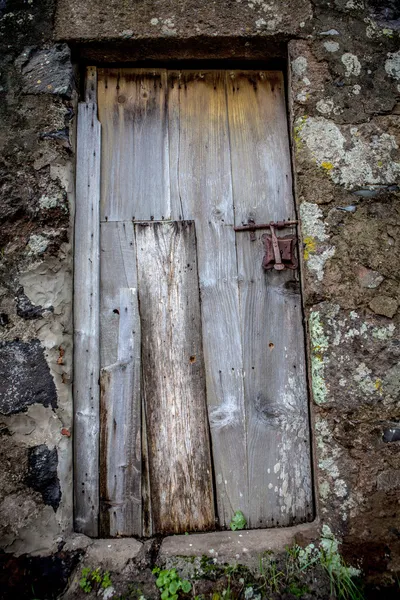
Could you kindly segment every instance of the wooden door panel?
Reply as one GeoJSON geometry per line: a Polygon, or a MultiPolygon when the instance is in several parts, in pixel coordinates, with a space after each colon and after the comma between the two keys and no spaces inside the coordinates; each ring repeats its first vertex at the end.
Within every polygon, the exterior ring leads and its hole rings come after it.
{"type": "Polygon", "coordinates": [[[235,232],[233,227],[253,219],[258,223],[295,218],[283,77],[279,72],[129,70],[125,69],[100,69],[98,86],[99,114],[102,126],[100,339],[101,343],[101,531],[103,535],[134,535],[214,529],[216,517],[220,527],[227,528],[235,511],[242,510],[250,528],[288,525],[312,518],[312,495],[304,339],[298,274],[292,271],[262,271],[262,232],[257,232],[256,241],[250,241],[249,233],[235,232]],[[214,515],[214,492],[217,511],[214,515]]]}
{"type": "Polygon", "coordinates": [[[117,361],[101,369],[100,385],[100,535],[107,536],[142,535],[141,466],[140,370],[140,322],[138,306],[137,292],[136,288],[121,288],[118,301],[119,323],[117,361]]]}
{"type": "Polygon", "coordinates": [[[171,214],[169,189],[168,140],[168,123],[166,109],[166,70],[99,69],[98,80],[99,118],[103,125],[102,134],[102,177],[100,214],[102,221],[152,220],[169,219],[171,214]]]}
{"type": "Polygon", "coordinates": [[[186,218],[195,219],[196,225],[199,276],[202,306],[202,324],[207,386],[207,400],[212,441],[219,523],[223,527],[228,526],[235,510],[242,510],[245,515],[248,511],[248,486],[242,352],[240,332],[239,299],[235,242],[233,201],[229,143],[229,131],[224,72],[169,73],[170,165],[172,198],[178,194],[181,214],[186,218]]]}
{"type": "Polygon", "coordinates": [[[100,362],[101,368],[100,387],[100,533],[104,536],[131,535],[142,535],[141,470],[141,406],[140,383],[140,322],[137,297],[136,255],[132,222],[109,222],[101,224],[100,249],[100,362]]]}
{"type": "MultiPolygon", "coordinates": [[[[297,272],[289,270],[264,272],[261,266],[264,251],[261,232],[257,232],[257,241],[250,241],[249,232],[236,233],[236,242],[240,288],[240,318],[245,376],[244,380],[247,422],[249,495],[248,521],[249,527],[264,527],[289,524],[306,520],[312,515],[312,499],[304,336],[299,281],[297,272]]],[[[227,91],[235,220],[238,226],[252,218],[258,223],[295,219],[283,78],[282,73],[239,73],[227,74],[227,91]]]]}
{"type": "Polygon", "coordinates": [[[206,408],[206,397],[197,266],[195,225],[192,221],[165,223],[139,223],[135,225],[142,343],[142,388],[146,425],[152,524],[153,533],[182,533],[186,531],[213,529],[215,524],[212,482],[212,471],[206,408]]]}

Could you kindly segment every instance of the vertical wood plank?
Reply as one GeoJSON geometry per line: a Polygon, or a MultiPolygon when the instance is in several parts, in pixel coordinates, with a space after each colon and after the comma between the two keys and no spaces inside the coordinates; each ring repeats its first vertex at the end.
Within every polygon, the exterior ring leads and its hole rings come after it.
{"type": "Polygon", "coordinates": [[[75,463],[74,472],[75,530],[95,538],[98,534],[99,484],[98,466],[99,462],[99,257],[99,222],[101,129],[97,117],[97,106],[93,103],[80,103],[78,109],[75,237],[74,312],[74,406],[75,412],[74,429],[75,463]]]}
{"type": "Polygon", "coordinates": [[[219,522],[221,527],[227,527],[235,511],[241,509],[245,515],[248,511],[247,450],[243,386],[242,343],[240,333],[238,279],[235,242],[227,109],[224,72],[170,72],[169,77],[170,166],[173,209],[187,219],[195,219],[196,225],[200,289],[201,289],[203,339],[207,384],[207,399],[212,442],[219,522]]]}
{"type": "Polygon", "coordinates": [[[103,172],[101,194],[101,221],[148,220],[170,219],[169,169],[168,156],[168,123],[166,107],[166,72],[162,70],[146,71],[138,69],[98,69],[98,89],[99,119],[103,125],[102,138],[102,158],[103,172]]]}
{"type": "Polygon", "coordinates": [[[141,492],[141,425],[140,392],[140,323],[136,288],[119,288],[120,297],[118,305],[119,315],[119,326],[117,362],[102,369],[101,374],[101,427],[100,474],[101,512],[100,531],[103,536],[142,535],[141,492]]]}
{"type": "Polygon", "coordinates": [[[101,278],[100,287],[101,291],[100,308],[101,369],[117,362],[120,313],[119,310],[120,288],[137,288],[136,255],[134,240],[134,231],[132,222],[109,222],[101,224],[100,254],[101,268],[101,278]]]}
{"type": "MultiPolygon", "coordinates": [[[[263,232],[257,232],[257,241],[251,243],[248,233],[236,233],[236,239],[240,286],[240,314],[244,361],[250,498],[248,520],[249,527],[281,526],[304,521],[312,517],[312,497],[304,335],[298,274],[291,271],[265,273],[261,266],[264,251],[261,238],[263,232]]],[[[227,84],[235,216],[235,224],[239,225],[251,218],[258,223],[295,218],[292,191],[291,170],[283,78],[281,73],[235,73],[227,74],[227,84]]]]}
{"type": "Polygon", "coordinates": [[[86,74],[84,83],[85,89],[85,103],[97,102],[97,67],[93,66],[87,66],[86,69],[86,74]]]}
{"type": "Polygon", "coordinates": [[[169,223],[144,223],[135,225],[138,271],[138,282],[142,335],[142,352],[143,394],[146,418],[153,532],[158,533],[173,533],[211,529],[214,525],[214,515],[210,450],[206,408],[205,383],[201,330],[200,305],[197,270],[195,229],[192,221],[169,223]]]}

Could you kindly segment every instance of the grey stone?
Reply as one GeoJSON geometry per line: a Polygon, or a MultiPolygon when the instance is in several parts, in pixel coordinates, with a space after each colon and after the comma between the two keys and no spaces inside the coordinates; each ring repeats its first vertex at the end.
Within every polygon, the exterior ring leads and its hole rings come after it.
{"type": "Polygon", "coordinates": [[[385,429],[383,432],[383,436],[382,437],[384,442],[387,443],[395,442],[400,441],[400,427],[397,427],[393,426],[393,427],[385,429]]]}
{"type": "Polygon", "coordinates": [[[370,302],[369,306],[374,313],[385,316],[389,318],[393,317],[397,311],[398,307],[398,303],[395,299],[388,296],[381,295],[377,296],[370,302]]]}
{"type": "Polygon", "coordinates": [[[0,413],[7,415],[27,410],[29,405],[41,402],[45,407],[51,406],[54,410],[57,406],[57,395],[55,385],[45,358],[43,348],[38,339],[26,343],[18,341],[0,343],[0,413]]]}
{"type": "Polygon", "coordinates": [[[383,389],[385,393],[395,398],[400,397],[400,364],[396,364],[388,370],[383,381],[383,389]]]}
{"type": "Polygon", "coordinates": [[[383,282],[384,278],[380,273],[367,268],[362,266],[360,266],[357,273],[359,281],[361,286],[365,288],[374,289],[376,288],[383,282]]]}
{"type": "Polygon", "coordinates": [[[70,97],[74,87],[73,82],[73,72],[71,63],[70,50],[66,44],[58,44],[44,50],[26,50],[17,60],[17,65],[20,65],[23,81],[23,91],[28,94],[52,94],[70,97]]]}
{"type": "Polygon", "coordinates": [[[143,547],[142,543],[132,538],[125,538],[121,539],[102,539],[96,540],[88,547],[84,558],[82,562],[85,566],[96,567],[100,567],[104,570],[116,571],[120,572],[126,567],[129,562],[138,557],[143,547]]]}
{"type": "Polygon", "coordinates": [[[52,307],[46,308],[41,307],[43,306],[35,306],[24,293],[22,287],[18,293],[16,300],[17,307],[16,310],[17,314],[21,317],[28,320],[40,318],[42,317],[45,311],[53,311],[52,307]]]}
{"type": "Polygon", "coordinates": [[[52,507],[56,513],[61,499],[61,492],[60,485],[57,473],[58,459],[57,449],[50,450],[46,445],[43,444],[29,449],[28,464],[28,474],[25,480],[26,485],[41,493],[44,503],[52,507]]]}
{"type": "Polygon", "coordinates": [[[73,552],[77,550],[87,550],[88,547],[93,544],[93,540],[85,535],[76,533],[72,533],[65,541],[65,543],[63,547],[63,551],[68,552],[73,552]]]}
{"type": "Polygon", "coordinates": [[[395,490],[400,487],[400,470],[390,469],[392,470],[385,471],[379,474],[377,478],[377,486],[379,490],[388,491],[395,490]]]}
{"type": "Polygon", "coordinates": [[[171,536],[164,539],[159,552],[158,562],[163,562],[172,557],[179,556],[189,557],[204,556],[215,559],[220,564],[235,561],[248,566],[256,566],[259,562],[260,555],[266,551],[280,552],[285,550],[286,546],[292,545],[297,535],[313,534],[317,538],[317,526],[312,523],[288,528],[268,529],[259,530],[223,531],[203,534],[181,535],[171,536]]]}

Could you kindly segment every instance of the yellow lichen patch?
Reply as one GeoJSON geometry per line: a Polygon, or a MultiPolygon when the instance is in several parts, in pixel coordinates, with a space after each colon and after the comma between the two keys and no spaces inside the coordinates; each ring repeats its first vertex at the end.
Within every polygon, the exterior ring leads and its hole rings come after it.
{"type": "Polygon", "coordinates": [[[309,236],[305,238],[304,237],[303,243],[304,241],[304,260],[308,260],[311,254],[316,252],[316,243],[315,238],[309,236]]]}
{"type": "Polygon", "coordinates": [[[297,120],[297,124],[294,127],[294,134],[293,138],[296,148],[296,150],[299,150],[302,146],[302,142],[300,134],[307,120],[307,115],[301,117],[297,120]]]}
{"type": "Polygon", "coordinates": [[[321,167],[325,170],[329,172],[330,171],[334,168],[334,166],[331,162],[327,161],[323,161],[321,164],[321,167]]]}
{"type": "Polygon", "coordinates": [[[378,392],[381,392],[382,390],[382,380],[378,378],[375,381],[375,387],[378,392]]]}
{"type": "Polygon", "coordinates": [[[377,165],[380,169],[381,168],[383,167],[383,161],[379,160],[377,163],[377,165]]]}

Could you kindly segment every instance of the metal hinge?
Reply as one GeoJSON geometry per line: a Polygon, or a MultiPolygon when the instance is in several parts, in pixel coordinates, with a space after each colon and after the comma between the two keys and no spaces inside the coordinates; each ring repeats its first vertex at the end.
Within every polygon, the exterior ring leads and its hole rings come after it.
{"type": "Polygon", "coordinates": [[[296,269],[298,265],[298,261],[295,255],[295,251],[297,243],[297,238],[294,234],[281,237],[276,237],[276,230],[287,228],[298,224],[298,221],[284,221],[272,222],[265,224],[256,224],[253,219],[249,219],[247,224],[242,226],[234,227],[234,230],[238,232],[243,231],[250,231],[250,241],[256,240],[255,231],[262,229],[270,229],[270,233],[263,234],[262,238],[265,249],[265,254],[263,260],[262,265],[265,270],[269,270],[274,269],[280,271],[286,269],[296,269]]]}

